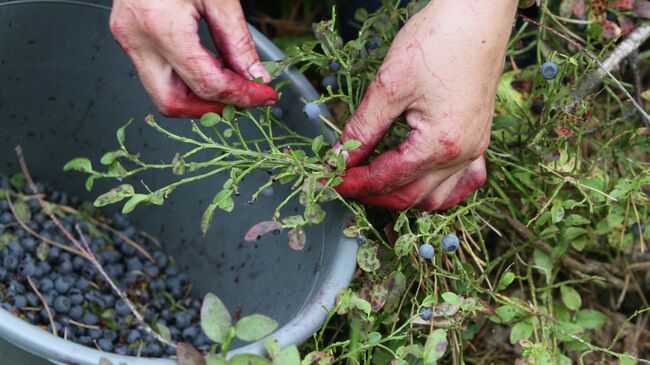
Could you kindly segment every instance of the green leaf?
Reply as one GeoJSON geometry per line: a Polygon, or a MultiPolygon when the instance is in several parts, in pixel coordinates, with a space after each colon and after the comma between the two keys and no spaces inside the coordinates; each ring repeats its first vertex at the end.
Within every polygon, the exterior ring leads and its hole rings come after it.
{"type": "Polygon", "coordinates": [[[135,194],[134,189],[131,184],[123,184],[116,187],[101,195],[95,200],[93,205],[96,207],[100,207],[115,203],[120,201],[128,197],[131,197],[135,194]]]}
{"type": "Polygon", "coordinates": [[[63,168],[64,171],[75,171],[87,173],[91,173],[94,172],[92,168],[92,164],[90,160],[86,158],[75,158],[66,163],[63,168]]]}
{"type": "Polygon", "coordinates": [[[234,190],[230,189],[222,189],[213,199],[212,204],[216,205],[221,209],[227,212],[231,212],[234,207],[234,201],[232,197],[234,190]]]}
{"type": "Polygon", "coordinates": [[[417,239],[417,236],[411,233],[407,233],[400,236],[396,241],[394,247],[395,252],[398,257],[402,257],[407,255],[412,249],[417,239]]]}
{"type": "Polygon", "coordinates": [[[293,216],[288,216],[282,219],[282,223],[286,226],[289,226],[293,227],[303,225],[305,222],[303,217],[299,215],[295,215],[293,216]]]}
{"type": "Polygon", "coordinates": [[[221,117],[217,114],[213,112],[209,112],[205,114],[200,118],[200,124],[205,127],[212,127],[216,125],[221,121],[221,117]]]}
{"type": "Polygon", "coordinates": [[[312,141],[311,148],[313,152],[317,155],[319,155],[320,151],[322,148],[324,139],[322,135],[319,135],[312,141]]]}
{"type": "Polygon", "coordinates": [[[532,326],[527,322],[523,321],[515,324],[512,328],[510,334],[510,343],[515,344],[519,342],[519,340],[531,338],[529,337],[532,336],[533,330],[532,326]]]}
{"type": "Polygon", "coordinates": [[[111,151],[107,152],[101,157],[100,162],[102,165],[106,165],[106,166],[110,165],[116,160],[121,157],[125,157],[128,155],[122,150],[118,150],[114,151],[111,151]]]}
{"type": "Polygon", "coordinates": [[[216,210],[217,206],[216,204],[210,204],[204,211],[201,217],[200,222],[200,229],[203,236],[205,236],[210,228],[212,224],[213,219],[215,210],[216,210]]]}
{"type": "Polygon", "coordinates": [[[515,277],[514,273],[510,272],[506,272],[506,273],[502,275],[497,285],[497,291],[501,291],[505,289],[514,281],[515,277]]]}
{"type": "Polygon", "coordinates": [[[216,343],[221,344],[226,340],[231,324],[232,319],[226,307],[217,296],[211,293],[207,293],[204,298],[201,310],[201,326],[206,336],[216,343]]]}
{"type": "Polygon", "coordinates": [[[361,298],[355,297],[355,301],[354,306],[360,311],[364,313],[368,316],[371,314],[372,310],[371,304],[367,301],[366,300],[361,298]]]}
{"type": "Polygon", "coordinates": [[[272,365],[300,365],[300,355],[298,350],[295,345],[290,345],[281,351],[273,360],[272,365]]]}
{"type": "Polygon", "coordinates": [[[229,105],[225,107],[222,113],[222,119],[226,121],[231,122],[234,118],[235,113],[235,109],[234,106],[230,105],[229,105]]]}
{"type": "Polygon", "coordinates": [[[619,365],[633,365],[637,364],[637,363],[633,356],[627,353],[620,356],[619,357],[619,365]]]}
{"type": "Polygon", "coordinates": [[[103,358],[100,358],[98,365],[113,365],[113,363],[109,360],[107,358],[101,357],[103,358]]]}
{"type": "Polygon", "coordinates": [[[14,207],[17,219],[24,223],[28,222],[31,218],[31,210],[27,204],[23,201],[19,200],[14,202],[14,207]]]}
{"type": "Polygon", "coordinates": [[[286,63],[279,61],[262,61],[262,64],[270,75],[271,79],[274,79],[280,76],[283,72],[286,67],[286,63]]]}
{"type": "Polygon", "coordinates": [[[406,290],[406,276],[400,271],[393,271],[385,281],[384,285],[387,289],[388,293],[384,307],[387,311],[397,307],[399,304],[403,295],[406,290]]]}
{"type": "Polygon", "coordinates": [[[116,136],[118,143],[122,149],[126,150],[124,142],[125,142],[125,130],[133,121],[133,119],[130,119],[127,123],[118,129],[116,133],[116,136]]]}
{"type": "Polygon", "coordinates": [[[564,218],[565,213],[563,207],[561,203],[557,203],[552,206],[551,210],[551,214],[553,223],[557,223],[561,222],[564,218]]]}
{"type": "Polygon", "coordinates": [[[360,247],[357,252],[356,259],[359,266],[362,270],[368,272],[372,272],[380,268],[380,262],[377,256],[379,248],[377,244],[371,243],[369,242],[360,247]]]}
{"type": "Polygon", "coordinates": [[[360,141],[351,139],[345,142],[342,147],[342,151],[346,151],[353,150],[358,148],[362,145],[360,141]]]}
{"type": "Polygon", "coordinates": [[[176,351],[178,363],[180,365],[205,365],[206,362],[201,353],[189,344],[188,343],[180,342],[177,347],[176,351]]]}
{"type": "Polygon", "coordinates": [[[563,221],[566,225],[570,226],[581,225],[590,224],[591,222],[587,219],[579,215],[575,214],[572,214],[567,217],[563,221]]]}
{"type": "Polygon", "coordinates": [[[565,230],[564,234],[564,238],[569,241],[574,239],[588,232],[588,230],[584,228],[578,227],[569,227],[565,230]]]}
{"type": "Polygon", "coordinates": [[[571,310],[576,311],[580,309],[582,303],[580,295],[576,290],[563,284],[560,288],[561,296],[562,301],[567,308],[571,310]]]}
{"type": "Polygon", "coordinates": [[[310,203],[306,205],[304,212],[305,219],[308,223],[315,224],[321,223],[325,218],[326,214],[318,204],[314,203],[310,203]]]}
{"type": "Polygon", "coordinates": [[[26,179],[24,175],[21,173],[17,173],[11,176],[9,181],[11,186],[17,191],[22,191],[26,183],[26,179]]]}
{"type": "Polygon", "coordinates": [[[306,243],[306,235],[304,229],[301,227],[295,227],[287,232],[288,238],[288,244],[292,249],[297,250],[302,250],[306,243]]]}
{"type": "Polygon", "coordinates": [[[281,352],[281,348],[278,341],[274,338],[273,337],[269,337],[264,341],[264,345],[268,353],[271,358],[275,358],[281,352]]]}
{"type": "Polygon", "coordinates": [[[234,356],[229,360],[228,364],[231,365],[269,365],[272,363],[265,358],[258,355],[248,354],[239,354],[234,356]]]}
{"type": "Polygon", "coordinates": [[[122,213],[127,214],[134,210],[138,204],[148,202],[150,198],[149,195],[143,194],[134,194],[124,205],[122,209],[122,213]]]}
{"type": "Polygon", "coordinates": [[[550,279],[552,271],[552,262],[550,256],[544,252],[536,248],[533,253],[533,257],[534,267],[544,273],[548,282],[549,278],[550,279]]]}
{"type": "Polygon", "coordinates": [[[172,161],[172,173],[179,176],[184,174],[186,170],[186,164],[184,158],[178,153],[176,153],[172,161]]]}
{"type": "Polygon", "coordinates": [[[445,302],[455,305],[459,304],[460,302],[458,295],[452,292],[446,292],[441,295],[441,296],[445,302]]]}
{"type": "Polygon", "coordinates": [[[223,359],[223,358],[212,353],[208,353],[205,357],[206,363],[206,365],[228,365],[227,361],[223,359]]]}
{"type": "Polygon", "coordinates": [[[164,339],[172,341],[171,340],[171,334],[169,328],[162,322],[160,321],[156,323],[156,327],[158,334],[160,334],[164,339]]]}
{"type": "Polygon", "coordinates": [[[437,329],[430,334],[427,338],[424,348],[423,355],[424,365],[435,365],[438,360],[442,358],[448,346],[447,333],[445,329],[437,329]]]}
{"type": "Polygon", "coordinates": [[[278,323],[274,320],[266,316],[259,314],[254,314],[241,318],[236,324],[235,329],[236,337],[244,341],[253,342],[262,339],[274,331],[278,327],[278,323]]]}
{"type": "Polygon", "coordinates": [[[596,310],[588,309],[581,309],[576,314],[576,323],[584,328],[589,329],[597,329],[609,321],[608,317],[604,314],[596,310]]]}
{"type": "Polygon", "coordinates": [[[87,191],[91,191],[94,183],[94,181],[97,175],[91,175],[86,179],[85,186],[85,187],[87,191]]]}

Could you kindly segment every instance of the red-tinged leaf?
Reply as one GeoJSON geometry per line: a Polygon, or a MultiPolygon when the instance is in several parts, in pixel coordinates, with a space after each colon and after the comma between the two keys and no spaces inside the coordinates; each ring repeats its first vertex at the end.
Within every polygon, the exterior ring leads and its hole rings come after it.
{"type": "Polygon", "coordinates": [[[583,16],[587,13],[586,12],[585,0],[573,0],[573,13],[577,16],[583,16]]]}
{"type": "Polygon", "coordinates": [[[301,227],[295,227],[288,232],[288,243],[291,248],[295,250],[301,250],[304,248],[306,241],[306,235],[304,231],[301,227]]]}
{"type": "Polygon", "coordinates": [[[189,344],[181,342],[177,347],[177,356],[179,365],[206,365],[206,361],[199,351],[197,350],[189,344]]]}
{"type": "Polygon", "coordinates": [[[650,2],[641,2],[635,5],[633,15],[636,17],[648,19],[650,19],[650,2]]]}
{"type": "Polygon", "coordinates": [[[282,224],[277,221],[262,221],[252,226],[246,234],[244,238],[246,242],[252,242],[258,240],[261,236],[270,232],[278,231],[282,231],[282,224]]]}
{"type": "Polygon", "coordinates": [[[634,8],[635,2],[634,0],[616,0],[613,6],[614,9],[621,10],[631,10],[634,8]]]}

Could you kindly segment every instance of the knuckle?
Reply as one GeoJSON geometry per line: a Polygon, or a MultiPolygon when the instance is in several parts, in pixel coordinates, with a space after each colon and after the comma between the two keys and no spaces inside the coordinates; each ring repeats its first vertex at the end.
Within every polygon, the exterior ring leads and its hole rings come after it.
{"type": "Polygon", "coordinates": [[[363,118],[358,116],[354,116],[346,125],[344,129],[344,135],[349,139],[353,139],[359,141],[363,145],[367,145],[369,142],[366,137],[368,132],[364,126],[365,124],[363,118]]]}

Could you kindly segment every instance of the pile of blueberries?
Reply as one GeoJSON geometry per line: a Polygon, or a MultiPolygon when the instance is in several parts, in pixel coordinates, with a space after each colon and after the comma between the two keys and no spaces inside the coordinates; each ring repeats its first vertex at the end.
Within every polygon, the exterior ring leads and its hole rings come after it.
{"type": "MultiPolygon", "coordinates": [[[[124,355],[151,357],[175,356],[175,350],[162,345],[141,329],[127,305],[108,285],[93,265],[85,258],[52,245],[48,245],[21,227],[11,210],[6,197],[8,191],[13,203],[30,194],[26,187],[19,192],[11,188],[8,180],[0,177],[0,284],[0,307],[33,324],[51,332],[54,324],[59,336],[86,346],[124,355]],[[27,277],[31,279],[47,303],[54,318],[52,323],[43,304],[28,282],[27,277]]],[[[79,216],[67,215],[59,219],[71,233],[78,224],[95,255],[107,273],[129,297],[149,324],[160,332],[168,332],[173,340],[187,342],[199,349],[206,350],[212,344],[200,328],[201,299],[191,297],[191,286],[186,273],[181,272],[166,254],[141,235],[125,216],[118,214],[112,218],[111,226],[147,250],[154,261],[148,259],[131,244],[118,235],[94,225],[79,216]]],[[[27,226],[41,237],[72,246],[54,223],[42,211],[37,199],[24,200],[31,212],[27,226]]],[[[73,207],[80,205],[78,200],[69,197],[66,193],[50,189],[42,184],[36,184],[48,202],[73,207]]]]}

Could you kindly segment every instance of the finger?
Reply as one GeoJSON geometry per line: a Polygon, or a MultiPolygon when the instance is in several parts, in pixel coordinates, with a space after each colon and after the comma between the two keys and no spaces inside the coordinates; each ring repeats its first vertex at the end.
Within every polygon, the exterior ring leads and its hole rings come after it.
{"type": "Polygon", "coordinates": [[[363,195],[374,195],[387,193],[416,179],[428,173],[434,168],[441,169],[458,164],[461,151],[459,137],[454,135],[451,131],[443,132],[434,130],[435,126],[431,123],[415,123],[410,123],[413,128],[405,141],[396,148],[383,153],[373,160],[369,165],[354,167],[347,170],[341,184],[337,186],[337,191],[347,197],[356,198],[363,195]]]}
{"type": "Polygon", "coordinates": [[[180,77],[199,98],[208,101],[216,101],[245,108],[261,105],[272,105],[277,99],[277,92],[270,86],[247,80],[228,69],[224,68],[220,61],[201,44],[198,34],[198,25],[195,18],[191,17],[183,18],[179,16],[177,22],[186,22],[179,24],[156,24],[151,26],[150,33],[153,43],[161,55],[169,62],[180,77]]]}
{"type": "MultiPolygon", "coordinates": [[[[383,207],[394,210],[402,210],[414,207],[419,207],[422,200],[426,198],[430,198],[431,191],[438,187],[445,185],[449,186],[448,190],[453,189],[460,176],[456,177],[456,174],[446,177],[448,172],[442,173],[436,172],[413,181],[388,193],[376,195],[368,195],[359,197],[356,199],[365,204],[383,207]]],[[[443,197],[440,202],[444,201],[443,197]]]]}
{"type": "Polygon", "coordinates": [[[354,167],[367,159],[373,152],[375,148],[390,127],[392,123],[404,110],[409,100],[401,96],[400,90],[407,90],[408,86],[403,83],[398,86],[397,82],[401,75],[401,70],[395,65],[391,66],[390,62],[385,62],[382,66],[375,79],[368,88],[362,101],[352,117],[348,120],[341,136],[339,144],[333,148],[335,150],[348,140],[356,140],[361,142],[361,146],[354,150],[348,151],[346,155],[346,162],[348,167],[354,167]]]}
{"type": "Polygon", "coordinates": [[[271,81],[270,75],[261,63],[253,40],[247,25],[240,2],[235,0],[204,0],[204,15],[212,36],[221,56],[228,67],[244,78],[251,80],[261,78],[266,83],[271,81]]]}
{"type": "Polygon", "coordinates": [[[485,183],[487,177],[486,173],[485,158],[481,156],[457,174],[458,178],[450,191],[445,191],[447,187],[441,187],[434,190],[419,204],[419,208],[427,211],[436,210],[444,210],[454,206],[459,203],[485,183]]]}
{"type": "Polygon", "coordinates": [[[143,85],[162,114],[177,117],[197,117],[209,112],[215,112],[220,113],[224,107],[222,103],[204,100],[200,98],[190,90],[188,86],[184,83],[162,56],[145,42],[136,47],[124,48],[133,61],[143,85]]]}

